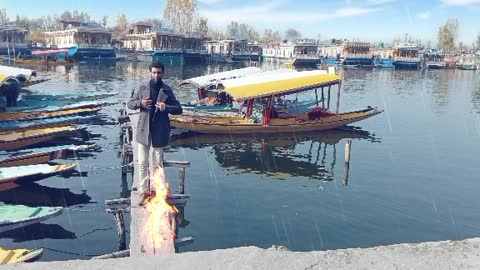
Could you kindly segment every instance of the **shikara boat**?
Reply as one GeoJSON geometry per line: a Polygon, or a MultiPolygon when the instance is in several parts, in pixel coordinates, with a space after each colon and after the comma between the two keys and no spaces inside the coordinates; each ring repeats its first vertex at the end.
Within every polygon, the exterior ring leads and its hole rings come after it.
{"type": "Polygon", "coordinates": [[[22,227],[41,222],[50,218],[58,215],[62,213],[64,207],[32,207],[21,205],[0,205],[0,233],[22,227]]]}
{"type": "Polygon", "coordinates": [[[79,93],[75,93],[53,94],[37,94],[21,95],[21,99],[25,101],[71,101],[69,102],[76,101],[88,101],[100,99],[109,97],[114,96],[118,94],[118,92],[83,92],[79,93]]]}
{"type": "Polygon", "coordinates": [[[35,129],[23,131],[12,132],[4,131],[0,131],[0,150],[9,151],[9,150],[20,149],[30,145],[48,141],[56,138],[70,135],[78,130],[73,126],[59,126],[61,127],[43,128],[35,129]]]}
{"type": "Polygon", "coordinates": [[[5,131],[24,131],[24,130],[41,128],[56,127],[70,125],[84,123],[91,119],[93,115],[88,115],[84,116],[72,115],[74,116],[69,116],[49,118],[36,119],[32,120],[18,121],[0,121],[0,130],[5,131]]]}
{"type": "Polygon", "coordinates": [[[18,166],[31,165],[45,163],[52,160],[56,159],[60,159],[66,157],[69,153],[79,151],[83,151],[96,147],[93,143],[92,145],[82,145],[78,146],[74,145],[67,145],[48,147],[36,148],[23,150],[12,152],[0,151],[0,167],[7,167],[18,166]]]}
{"type": "Polygon", "coordinates": [[[339,127],[359,121],[383,112],[376,108],[368,107],[364,109],[349,112],[339,113],[339,108],[341,77],[336,74],[318,70],[314,70],[279,75],[275,74],[255,77],[246,77],[239,79],[222,82],[225,92],[237,101],[243,101],[248,104],[247,111],[244,117],[205,116],[187,115],[171,116],[171,124],[176,127],[202,133],[227,134],[236,134],[302,132],[325,130],[339,127]],[[303,92],[310,90],[315,90],[316,101],[318,98],[318,88],[322,91],[322,106],[318,106],[311,111],[300,114],[279,113],[275,115],[272,111],[274,100],[280,96],[303,92]],[[330,103],[330,90],[333,85],[338,85],[336,112],[329,111],[330,103]],[[257,121],[251,117],[254,113],[254,102],[256,109],[261,108],[261,121],[257,121]],[[328,97],[324,99],[324,88],[328,88],[328,97]]]}
{"type": "Polygon", "coordinates": [[[5,185],[8,183],[13,183],[20,184],[29,183],[47,178],[61,173],[70,171],[74,169],[76,165],[72,163],[67,164],[60,164],[56,165],[42,164],[31,165],[11,167],[5,168],[0,168],[0,184],[5,185]]]}
{"type": "Polygon", "coordinates": [[[41,257],[43,253],[43,249],[39,248],[40,249],[33,249],[31,250],[23,248],[15,249],[6,249],[0,246],[0,264],[10,264],[26,262],[32,262],[37,260],[41,257]]]}
{"type": "Polygon", "coordinates": [[[5,121],[9,121],[28,120],[49,118],[66,116],[75,115],[79,115],[98,112],[102,108],[99,106],[95,107],[87,107],[73,108],[69,108],[54,110],[46,110],[27,112],[8,112],[0,113],[0,122],[5,121]]]}

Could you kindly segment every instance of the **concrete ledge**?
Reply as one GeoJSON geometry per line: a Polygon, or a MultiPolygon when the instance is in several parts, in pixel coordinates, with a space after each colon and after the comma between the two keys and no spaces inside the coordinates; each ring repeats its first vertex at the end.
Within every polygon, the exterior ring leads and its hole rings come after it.
{"type": "Polygon", "coordinates": [[[362,249],[356,248],[326,251],[300,252],[292,252],[280,247],[274,247],[267,249],[263,249],[256,247],[244,247],[228,249],[171,254],[159,257],[149,257],[125,258],[98,260],[81,260],[50,262],[40,262],[25,264],[2,266],[2,269],[16,269],[20,270],[33,269],[49,269],[74,270],[87,269],[91,270],[98,269],[168,269],[181,270],[204,269],[236,269],[333,269],[377,269],[381,270],[396,269],[413,269],[417,270],[424,269],[480,269],[480,238],[473,238],[461,241],[452,241],[430,242],[415,244],[401,244],[362,249]]]}

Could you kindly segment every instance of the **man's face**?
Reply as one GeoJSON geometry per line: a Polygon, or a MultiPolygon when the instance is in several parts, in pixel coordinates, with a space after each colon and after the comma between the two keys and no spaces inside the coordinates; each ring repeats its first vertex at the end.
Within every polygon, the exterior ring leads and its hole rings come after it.
{"type": "Polygon", "coordinates": [[[152,67],[151,72],[151,76],[153,80],[157,82],[161,80],[163,76],[163,72],[161,68],[152,67]]]}

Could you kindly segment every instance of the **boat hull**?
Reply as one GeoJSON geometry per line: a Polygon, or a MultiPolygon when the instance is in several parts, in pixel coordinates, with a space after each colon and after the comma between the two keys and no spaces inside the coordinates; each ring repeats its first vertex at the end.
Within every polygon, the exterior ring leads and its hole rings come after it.
{"type": "Polygon", "coordinates": [[[240,121],[225,119],[217,121],[215,118],[206,118],[208,117],[199,118],[188,116],[171,116],[171,122],[172,126],[201,133],[222,134],[250,134],[254,133],[258,134],[269,133],[284,133],[305,132],[325,130],[331,129],[339,127],[366,119],[382,112],[376,108],[369,108],[364,110],[339,114],[326,117],[322,117],[316,120],[296,120],[295,118],[283,119],[272,119],[269,125],[263,125],[260,123],[252,123],[247,120],[240,121]]]}

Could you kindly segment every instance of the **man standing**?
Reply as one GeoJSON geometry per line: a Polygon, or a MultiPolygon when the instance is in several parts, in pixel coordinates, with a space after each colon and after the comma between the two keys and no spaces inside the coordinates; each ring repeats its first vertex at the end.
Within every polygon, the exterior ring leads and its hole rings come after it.
{"type": "Polygon", "coordinates": [[[140,109],[139,117],[135,141],[138,143],[139,180],[138,189],[140,192],[140,204],[146,199],[150,191],[148,173],[149,152],[151,146],[153,151],[153,169],[163,165],[163,148],[168,144],[170,135],[170,123],[169,114],[177,115],[182,113],[182,108],[169,85],[163,83],[162,79],[164,72],[164,65],[158,62],[153,62],[149,67],[151,75],[150,79],[142,82],[132,95],[127,105],[128,109],[136,110],[140,109]]]}

